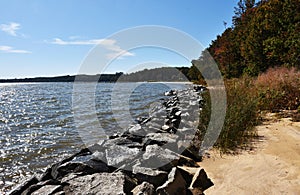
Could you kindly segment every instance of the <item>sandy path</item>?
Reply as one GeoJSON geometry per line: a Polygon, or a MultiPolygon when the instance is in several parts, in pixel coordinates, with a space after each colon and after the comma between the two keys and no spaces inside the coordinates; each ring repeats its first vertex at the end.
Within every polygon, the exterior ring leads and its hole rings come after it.
{"type": "Polygon", "coordinates": [[[217,151],[211,151],[211,158],[205,158],[200,164],[206,171],[209,176],[216,185],[205,191],[205,195],[218,194],[294,194],[300,195],[300,123],[291,122],[289,119],[285,118],[277,121],[269,122],[257,127],[259,136],[264,136],[254,145],[258,148],[251,152],[242,151],[242,154],[233,156],[229,155],[223,155],[222,158],[217,151]]]}

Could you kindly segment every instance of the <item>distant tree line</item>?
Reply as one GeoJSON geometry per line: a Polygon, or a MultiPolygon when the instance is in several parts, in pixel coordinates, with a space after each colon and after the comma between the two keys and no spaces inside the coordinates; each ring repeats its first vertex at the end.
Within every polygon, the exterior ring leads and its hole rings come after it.
{"type": "Polygon", "coordinates": [[[190,79],[188,74],[190,67],[162,67],[160,68],[150,69],[146,69],[129,74],[125,74],[121,72],[118,72],[114,74],[107,74],[87,75],[83,74],[79,75],[74,75],[70,76],[70,75],[51,77],[39,77],[33,78],[11,79],[0,79],[0,83],[20,83],[29,82],[27,83],[36,82],[146,82],[167,81],[165,82],[189,81],[190,79]]]}
{"type": "Polygon", "coordinates": [[[109,74],[85,75],[84,74],[78,75],[71,75],[73,76],[67,75],[63,76],[49,77],[37,77],[33,78],[11,79],[0,79],[0,83],[20,83],[29,82],[27,83],[36,82],[75,82],[73,81],[80,82],[116,82],[123,73],[119,72],[117,73],[113,74],[109,74]]]}
{"type": "Polygon", "coordinates": [[[197,64],[193,64],[189,72],[190,78],[195,79],[201,76],[196,66],[201,66],[209,61],[212,55],[214,60],[218,65],[224,77],[227,78],[239,77],[245,74],[255,76],[271,67],[283,66],[288,67],[300,67],[300,0],[263,0],[256,2],[253,0],[240,0],[235,8],[235,14],[232,19],[233,25],[225,30],[221,35],[217,36],[216,40],[213,40],[208,48],[201,54],[197,64]]]}
{"type": "Polygon", "coordinates": [[[188,75],[189,69],[189,67],[175,67],[177,68],[171,67],[162,67],[158,68],[150,69],[145,69],[141,71],[134,72],[129,74],[125,74],[120,77],[118,81],[123,82],[145,82],[143,81],[149,82],[164,81],[168,82],[183,81],[189,81],[190,79],[188,75]]]}

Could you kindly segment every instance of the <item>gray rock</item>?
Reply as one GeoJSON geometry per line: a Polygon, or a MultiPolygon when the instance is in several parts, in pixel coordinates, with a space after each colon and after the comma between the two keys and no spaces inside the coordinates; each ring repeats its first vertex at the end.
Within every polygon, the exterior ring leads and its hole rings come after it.
{"type": "Polygon", "coordinates": [[[168,176],[168,173],[164,171],[162,171],[155,169],[143,167],[139,161],[138,163],[133,166],[133,174],[136,176],[134,176],[138,181],[139,183],[142,182],[146,181],[152,184],[157,187],[158,186],[159,186],[165,181],[168,176]]]}
{"type": "Polygon", "coordinates": [[[63,164],[58,167],[57,170],[58,173],[57,178],[61,178],[70,173],[75,173],[79,172],[83,174],[83,175],[90,174],[97,172],[107,172],[110,170],[106,163],[99,161],[93,160],[94,156],[92,155],[88,155],[86,156],[76,157],[71,161],[63,164]]]}
{"type": "Polygon", "coordinates": [[[174,90],[172,90],[165,92],[165,94],[163,95],[168,96],[172,96],[177,94],[178,93],[174,90]]]}
{"type": "Polygon", "coordinates": [[[16,188],[12,190],[9,194],[12,195],[19,195],[32,185],[33,185],[39,182],[37,178],[34,176],[32,176],[32,177],[25,181],[16,188]]]}
{"type": "Polygon", "coordinates": [[[60,185],[46,185],[37,190],[32,193],[32,195],[53,195],[53,194],[62,190],[62,186],[60,185]]]}
{"type": "Polygon", "coordinates": [[[93,152],[91,159],[91,160],[102,161],[106,161],[105,152],[102,152],[97,151],[93,152]]]}
{"type": "Polygon", "coordinates": [[[140,151],[139,149],[135,148],[127,148],[129,147],[114,145],[116,146],[111,146],[105,150],[106,155],[107,163],[109,166],[117,166],[121,164],[125,164],[129,161],[131,161],[137,157],[140,151]]]}
{"type": "Polygon", "coordinates": [[[176,142],[179,137],[179,136],[175,134],[165,133],[148,133],[144,141],[144,150],[148,145],[152,145],[156,144],[159,146],[163,146],[163,148],[167,148],[173,151],[177,152],[178,147],[176,142]]]}
{"type": "Polygon", "coordinates": [[[171,127],[168,125],[164,125],[160,128],[165,131],[166,131],[170,129],[171,127]]]}
{"type": "Polygon", "coordinates": [[[143,166],[151,168],[159,168],[162,170],[167,171],[171,170],[173,166],[177,166],[178,160],[180,156],[180,155],[168,149],[164,149],[161,147],[157,145],[150,145],[146,147],[146,150],[142,157],[144,161],[140,162],[144,165],[143,166]]]}
{"type": "Polygon", "coordinates": [[[153,185],[147,182],[143,182],[143,183],[137,186],[131,191],[133,194],[134,195],[154,195],[155,193],[155,189],[153,185]]]}
{"type": "Polygon", "coordinates": [[[139,117],[136,119],[137,123],[142,125],[147,123],[148,122],[153,118],[150,117],[139,117]]]}
{"type": "Polygon", "coordinates": [[[156,140],[157,141],[169,143],[176,143],[177,140],[179,136],[175,134],[163,133],[150,133],[146,135],[146,139],[156,140]]]}
{"type": "Polygon", "coordinates": [[[61,183],[67,183],[73,179],[81,175],[78,173],[71,173],[67,175],[61,179],[61,183]]]}
{"type": "Polygon", "coordinates": [[[53,194],[54,195],[65,195],[65,192],[64,191],[60,191],[53,194]]]}
{"type": "Polygon", "coordinates": [[[144,129],[142,128],[140,124],[137,124],[135,125],[130,128],[129,127],[129,131],[128,129],[129,133],[133,134],[134,135],[145,135],[146,133],[144,129]]]}
{"type": "Polygon", "coordinates": [[[156,190],[158,194],[164,194],[181,195],[185,195],[187,190],[187,184],[185,180],[178,169],[175,166],[171,171],[168,176],[168,180],[161,186],[156,189],[158,190],[156,190]]]}
{"type": "Polygon", "coordinates": [[[91,175],[81,176],[74,177],[66,181],[68,184],[65,188],[64,186],[64,191],[68,194],[96,194],[94,195],[116,194],[121,195],[130,194],[131,190],[137,185],[136,182],[123,173],[119,172],[115,172],[117,173],[96,173],[91,175]]]}
{"type": "Polygon", "coordinates": [[[39,182],[36,184],[32,185],[23,192],[22,191],[22,195],[32,194],[35,191],[39,189],[44,186],[49,185],[59,185],[60,183],[59,181],[51,179],[52,180],[43,181],[39,182]]]}
{"type": "Polygon", "coordinates": [[[116,145],[123,145],[132,144],[133,142],[125,137],[116,137],[118,138],[106,140],[104,144],[103,143],[103,147],[110,147],[116,145]]]}
{"type": "Polygon", "coordinates": [[[132,141],[133,142],[143,143],[142,142],[145,136],[143,135],[135,135],[128,132],[130,131],[127,131],[123,133],[121,137],[125,138],[132,141]]]}

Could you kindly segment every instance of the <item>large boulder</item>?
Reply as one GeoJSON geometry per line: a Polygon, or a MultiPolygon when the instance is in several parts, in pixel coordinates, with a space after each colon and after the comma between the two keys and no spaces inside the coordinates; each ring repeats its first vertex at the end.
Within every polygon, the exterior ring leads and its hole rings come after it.
{"type": "Polygon", "coordinates": [[[125,174],[121,172],[117,172],[115,173],[94,173],[96,174],[82,176],[70,175],[62,180],[63,182],[67,184],[64,188],[65,194],[93,194],[97,195],[110,194],[116,194],[120,195],[124,194],[130,194],[132,189],[138,184],[132,179],[125,174]]]}
{"type": "Polygon", "coordinates": [[[138,156],[140,152],[140,150],[136,148],[130,148],[123,146],[114,145],[109,147],[105,150],[107,163],[110,166],[120,166],[134,160],[134,159],[138,158],[138,156]]]}
{"type": "Polygon", "coordinates": [[[178,195],[185,195],[187,191],[187,185],[188,185],[178,169],[179,168],[173,167],[171,171],[168,176],[168,180],[161,186],[156,189],[158,190],[156,190],[158,194],[164,194],[169,195],[167,194],[178,195]]]}
{"type": "Polygon", "coordinates": [[[168,149],[165,149],[155,144],[156,145],[149,145],[146,147],[146,151],[143,153],[142,158],[142,164],[147,167],[152,168],[158,168],[165,171],[168,171],[172,169],[172,167],[177,166],[180,155],[168,149]]]}
{"type": "Polygon", "coordinates": [[[168,173],[167,172],[156,169],[149,168],[145,167],[138,161],[132,168],[133,168],[132,173],[133,171],[134,176],[138,181],[140,183],[145,181],[150,183],[157,187],[163,183],[166,179],[168,175],[168,173]]]}

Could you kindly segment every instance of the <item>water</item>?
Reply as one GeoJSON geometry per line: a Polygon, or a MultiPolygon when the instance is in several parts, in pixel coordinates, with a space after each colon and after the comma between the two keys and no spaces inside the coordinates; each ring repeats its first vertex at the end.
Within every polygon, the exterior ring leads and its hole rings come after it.
{"type": "MultiPolygon", "coordinates": [[[[164,92],[171,89],[182,89],[187,87],[183,84],[141,83],[137,84],[129,83],[124,83],[118,84],[119,88],[114,90],[115,84],[111,83],[103,83],[97,84],[96,89],[90,84],[86,83],[76,84],[77,91],[73,94],[74,88],[73,83],[32,83],[30,84],[0,84],[0,174],[0,189],[6,191],[16,184],[34,173],[38,173],[42,171],[50,164],[56,162],[65,157],[78,151],[84,146],[79,129],[89,129],[95,121],[89,109],[94,105],[86,102],[87,96],[95,97],[93,101],[96,112],[97,119],[101,125],[106,134],[111,134],[117,132],[122,128],[128,124],[128,114],[132,118],[136,118],[139,116],[148,116],[152,103],[159,102],[162,97],[164,92]],[[77,106],[84,108],[81,112],[79,128],[74,121],[74,112],[77,106]],[[129,103],[129,112],[121,112],[124,106],[124,98],[129,103]],[[76,94],[76,104],[73,104],[71,96],[76,94]],[[128,99],[128,92],[131,93],[128,99]]],[[[99,139],[96,135],[94,138],[99,139]]]]}

